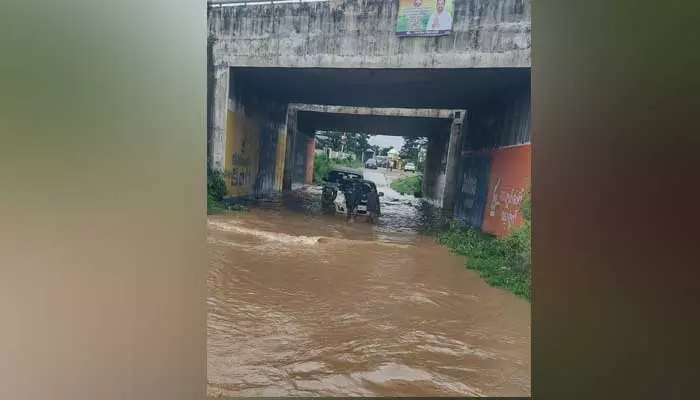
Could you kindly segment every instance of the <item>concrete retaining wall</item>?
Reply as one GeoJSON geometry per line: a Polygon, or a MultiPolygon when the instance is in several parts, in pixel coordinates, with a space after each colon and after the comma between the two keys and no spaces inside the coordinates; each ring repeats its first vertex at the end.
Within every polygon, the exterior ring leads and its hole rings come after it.
{"type": "Polygon", "coordinates": [[[515,90],[495,101],[487,102],[469,110],[468,117],[468,130],[464,140],[458,186],[457,200],[453,214],[467,224],[499,236],[507,234],[512,227],[519,226],[522,220],[520,207],[524,194],[531,182],[531,160],[530,91],[528,87],[515,90]]]}
{"type": "Polygon", "coordinates": [[[454,0],[453,32],[450,36],[398,38],[395,32],[399,1],[373,0],[332,0],[327,2],[301,3],[215,8],[209,10],[208,23],[210,32],[217,40],[213,47],[213,56],[215,65],[262,67],[394,68],[474,68],[497,67],[529,67],[531,63],[531,0],[454,0]]]}
{"type": "Polygon", "coordinates": [[[230,97],[224,103],[227,109],[227,117],[224,132],[224,139],[212,140],[212,155],[211,166],[216,167],[213,160],[223,159],[223,170],[226,176],[228,197],[246,197],[262,195],[282,189],[286,141],[285,124],[282,108],[263,98],[247,95],[230,87],[226,92],[230,97]]]}
{"type": "Polygon", "coordinates": [[[254,193],[256,176],[258,171],[260,149],[259,142],[260,134],[259,123],[246,116],[242,110],[228,111],[224,163],[224,171],[226,175],[226,181],[229,197],[241,197],[250,195],[254,193]]]}

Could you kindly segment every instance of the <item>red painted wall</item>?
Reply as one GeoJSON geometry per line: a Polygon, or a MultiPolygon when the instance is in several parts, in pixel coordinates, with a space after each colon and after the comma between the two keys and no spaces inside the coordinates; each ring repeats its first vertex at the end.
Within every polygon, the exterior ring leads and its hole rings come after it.
{"type": "Polygon", "coordinates": [[[305,184],[312,184],[313,182],[314,163],[315,151],[315,137],[308,137],[307,140],[306,163],[306,167],[305,184]]]}
{"type": "Polygon", "coordinates": [[[492,161],[489,182],[488,193],[482,228],[483,231],[499,236],[507,235],[511,228],[519,226],[522,222],[522,213],[520,207],[526,191],[530,184],[531,178],[531,144],[494,150],[492,154],[492,161]]]}

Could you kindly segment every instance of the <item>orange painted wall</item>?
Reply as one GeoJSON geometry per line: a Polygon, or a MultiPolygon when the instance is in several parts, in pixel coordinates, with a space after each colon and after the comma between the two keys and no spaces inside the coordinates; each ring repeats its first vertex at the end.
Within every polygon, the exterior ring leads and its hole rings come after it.
{"type": "Polygon", "coordinates": [[[314,166],[315,150],[315,137],[307,137],[306,165],[306,169],[305,184],[310,185],[313,181],[314,166]]]}
{"type": "Polygon", "coordinates": [[[499,236],[507,235],[511,228],[519,226],[522,222],[522,213],[520,207],[531,181],[531,144],[520,146],[493,150],[488,193],[482,228],[483,231],[499,236]]]}

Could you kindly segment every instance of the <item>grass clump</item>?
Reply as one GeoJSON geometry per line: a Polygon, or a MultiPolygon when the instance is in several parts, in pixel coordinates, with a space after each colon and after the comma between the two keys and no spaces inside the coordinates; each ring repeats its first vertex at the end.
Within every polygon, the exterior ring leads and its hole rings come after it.
{"type": "Polygon", "coordinates": [[[422,184],[423,176],[419,174],[418,174],[404,178],[395,180],[390,185],[392,189],[396,191],[402,195],[408,194],[412,195],[416,197],[422,197],[422,184]]]}
{"type": "Polygon", "coordinates": [[[207,168],[207,214],[213,214],[221,212],[224,208],[223,199],[226,194],[226,187],[224,179],[224,175],[222,171],[216,170],[211,168],[207,168]]]}
{"type": "Polygon", "coordinates": [[[438,242],[446,246],[454,253],[467,257],[467,268],[478,271],[483,279],[490,285],[508,290],[531,302],[531,201],[529,191],[522,205],[523,223],[519,228],[514,228],[508,236],[500,238],[484,233],[472,227],[466,227],[454,222],[450,224],[449,228],[437,235],[438,242]]]}
{"type": "Polygon", "coordinates": [[[227,191],[225,183],[225,174],[221,171],[208,168],[207,173],[207,214],[209,215],[222,213],[226,211],[246,211],[248,210],[246,206],[239,204],[226,204],[223,200],[226,195],[227,191]]]}

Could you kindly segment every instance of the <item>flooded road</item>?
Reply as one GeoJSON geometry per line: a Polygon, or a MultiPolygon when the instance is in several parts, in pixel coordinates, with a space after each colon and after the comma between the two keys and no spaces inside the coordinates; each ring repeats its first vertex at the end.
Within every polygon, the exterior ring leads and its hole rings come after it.
{"type": "Polygon", "coordinates": [[[391,191],[383,171],[366,171],[366,178],[374,181],[384,193],[380,221],[375,227],[360,220],[349,224],[341,217],[320,212],[320,189],[303,190],[291,200],[265,202],[232,216],[209,216],[208,392],[211,397],[280,396],[526,396],[530,395],[530,304],[507,292],[487,286],[475,272],[465,269],[463,260],[416,232],[434,217],[419,201],[391,191]]]}

